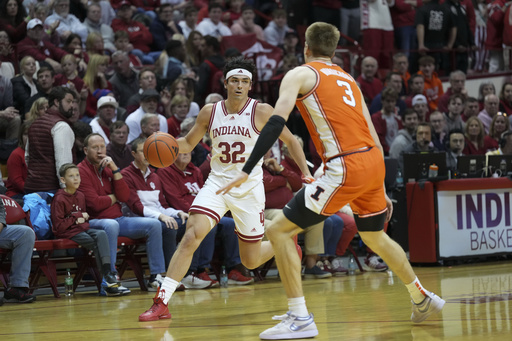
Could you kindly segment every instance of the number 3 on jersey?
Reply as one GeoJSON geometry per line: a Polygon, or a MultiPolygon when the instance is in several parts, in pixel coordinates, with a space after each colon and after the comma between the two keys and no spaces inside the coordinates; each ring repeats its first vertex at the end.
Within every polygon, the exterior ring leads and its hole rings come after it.
{"type": "Polygon", "coordinates": [[[356,106],[356,102],[354,96],[353,97],[353,92],[349,83],[345,81],[339,80],[337,80],[337,85],[345,88],[345,94],[348,96],[342,96],[344,102],[348,105],[354,107],[356,106]]]}
{"type": "Polygon", "coordinates": [[[230,145],[229,143],[225,142],[220,142],[218,146],[223,149],[221,153],[224,157],[219,158],[219,161],[223,163],[241,163],[245,162],[245,156],[239,156],[245,152],[245,147],[244,143],[240,142],[235,142],[230,145]]]}

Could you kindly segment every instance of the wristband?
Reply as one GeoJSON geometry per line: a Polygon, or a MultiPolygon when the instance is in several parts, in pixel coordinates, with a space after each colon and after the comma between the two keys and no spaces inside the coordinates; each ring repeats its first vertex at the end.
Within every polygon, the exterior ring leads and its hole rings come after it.
{"type": "Polygon", "coordinates": [[[120,173],[121,170],[120,169],[119,167],[117,170],[111,172],[114,174],[120,173]]]}

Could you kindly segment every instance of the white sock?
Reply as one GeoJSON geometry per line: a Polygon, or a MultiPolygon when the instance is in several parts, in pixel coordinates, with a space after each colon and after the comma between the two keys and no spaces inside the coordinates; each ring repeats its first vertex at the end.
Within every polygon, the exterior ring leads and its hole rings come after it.
{"type": "Polygon", "coordinates": [[[406,284],[406,286],[411,296],[411,297],[415,304],[419,304],[420,303],[424,300],[427,295],[426,292],[427,292],[422,286],[417,277],[416,277],[414,281],[409,284],[406,284]]]}
{"type": "Polygon", "coordinates": [[[305,298],[303,295],[302,297],[292,298],[288,298],[288,303],[289,311],[295,315],[299,317],[304,317],[309,316],[309,315],[305,302],[305,298]]]}
{"type": "Polygon", "coordinates": [[[164,304],[168,304],[169,301],[179,284],[180,283],[168,277],[165,277],[162,284],[160,288],[160,294],[164,293],[163,302],[164,304]]]}

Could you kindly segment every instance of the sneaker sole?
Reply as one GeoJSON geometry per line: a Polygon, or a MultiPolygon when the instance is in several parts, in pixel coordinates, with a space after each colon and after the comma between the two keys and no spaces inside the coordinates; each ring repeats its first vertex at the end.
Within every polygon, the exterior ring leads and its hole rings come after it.
{"type": "Polygon", "coordinates": [[[164,315],[150,318],[146,318],[148,319],[139,316],[139,322],[144,322],[157,321],[163,319],[171,319],[171,314],[167,314],[169,315],[164,315]]]}
{"type": "Polygon", "coordinates": [[[308,274],[304,274],[304,278],[307,279],[321,279],[328,278],[332,277],[332,274],[328,273],[329,274],[320,275],[308,274]]]}
{"type": "Polygon", "coordinates": [[[253,283],[254,283],[254,279],[252,279],[248,281],[239,281],[228,279],[228,284],[237,285],[247,285],[253,283]]]}
{"type": "Polygon", "coordinates": [[[317,329],[313,329],[315,330],[310,330],[306,331],[289,333],[286,334],[266,335],[259,334],[260,339],[265,340],[279,340],[296,339],[311,338],[317,336],[319,333],[317,329]]]}
{"type": "Polygon", "coordinates": [[[187,289],[206,289],[211,287],[212,285],[212,283],[209,283],[209,284],[205,286],[203,285],[190,285],[184,284],[186,290],[187,289]]]}
{"type": "Polygon", "coordinates": [[[446,302],[445,300],[441,299],[440,300],[440,304],[436,305],[430,312],[422,314],[420,319],[416,319],[416,320],[413,319],[413,315],[411,315],[411,319],[413,323],[420,323],[424,321],[429,317],[432,315],[440,312],[444,306],[446,302]]]}
{"type": "Polygon", "coordinates": [[[388,267],[387,267],[380,269],[373,268],[367,265],[365,266],[365,270],[373,272],[380,272],[387,271],[388,269],[388,267]]]}

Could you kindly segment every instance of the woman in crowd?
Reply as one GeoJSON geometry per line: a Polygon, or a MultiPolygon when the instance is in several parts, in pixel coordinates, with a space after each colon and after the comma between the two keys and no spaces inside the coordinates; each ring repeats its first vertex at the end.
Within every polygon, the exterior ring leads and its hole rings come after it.
{"type": "Polygon", "coordinates": [[[498,112],[494,117],[491,122],[490,128],[489,131],[489,135],[493,140],[494,143],[495,141],[494,149],[498,149],[501,136],[504,132],[509,130],[510,126],[509,120],[506,113],[498,112]]]}
{"type": "Polygon", "coordinates": [[[186,117],[196,117],[198,114],[200,109],[198,104],[194,100],[194,87],[193,80],[182,75],[181,75],[170,85],[169,89],[170,95],[170,99],[177,95],[182,95],[187,97],[190,102],[190,106],[189,111],[186,117]]]}
{"type": "Polygon", "coordinates": [[[90,56],[95,54],[104,55],[105,53],[104,44],[102,36],[98,33],[94,32],[91,32],[88,36],[86,42],[86,53],[90,56]]]}
{"type": "Polygon", "coordinates": [[[186,53],[186,57],[185,62],[189,68],[193,70],[198,68],[201,63],[203,62],[204,58],[203,54],[204,44],[204,40],[202,34],[197,31],[192,31],[189,35],[188,39],[186,41],[185,45],[186,53]]]}
{"type": "Polygon", "coordinates": [[[500,111],[505,112],[510,118],[512,115],[512,82],[510,81],[506,81],[503,85],[499,95],[500,103],[500,111]]]}
{"type": "Polygon", "coordinates": [[[78,34],[71,33],[67,38],[64,44],[63,49],[76,57],[78,64],[78,73],[82,78],[85,74],[87,69],[87,65],[89,62],[89,57],[87,53],[83,51],[81,38],[78,34]]]}
{"type": "Polygon", "coordinates": [[[47,99],[43,97],[38,99],[33,103],[33,104],[28,113],[26,113],[25,117],[25,121],[30,122],[34,121],[38,118],[45,114],[49,107],[49,104],[47,99]]]}
{"type": "Polygon", "coordinates": [[[25,149],[28,136],[28,131],[32,122],[26,121],[21,126],[18,138],[18,147],[12,152],[7,161],[7,165],[8,177],[6,183],[7,190],[6,195],[12,198],[18,199],[22,199],[25,193],[24,190],[25,180],[27,176],[27,166],[25,160],[25,149]]]}
{"type": "Polygon", "coordinates": [[[478,94],[479,110],[482,111],[484,107],[484,100],[486,95],[490,94],[494,94],[496,93],[494,83],[493,83],[489,81],[485,81],[487,82],[482,82],[479,87],[478,94]]]}
{"type": "Polygon", "coordinates": [[[83,79],[85,85],[89,92],[86,101],[86,108],[82,120],[89,122],[96,116],[97,108],[97,98],[93,94],[98,89],[105,89],[112,90],[112,86],[106,77],[105,73],[109,63],[109,57],[102,55],[92,55],[86,73],[83,79]]]}
{"type": "Polygon", "coordinates": [[[13,101],[15,108],[19,110],[19,111],[22,116],[30,110],[30,108],[25,108],[25,104],[29,99],[29,98],[38,93],[37,82],[34,78],[36,71],[36,62],[34,58],[30,56],[26,56],[21,60],[20,64],[21,74],[11,79],[13,87],[13,101]]]}
{"type": "Polygon", "coordinates": [[[489,150],[494,149],[495,143],[492,138],[486,135],[483,125],[478,118],[473,116],[469,118],[466,122],[465,131],[465,146],[463,154],[468,155],[473,155],[478,154],[483,155],[489,150]]]}
{"type": "Polygon", "coordinates": [[[17,43],[26,37],[27,30],[27,24],[30,19],[27,15],[27,13],[21,1],[17,0],[2,0],[0,3],[0,30],[6,31],[10,38],[13,43],[17,43]]]}

